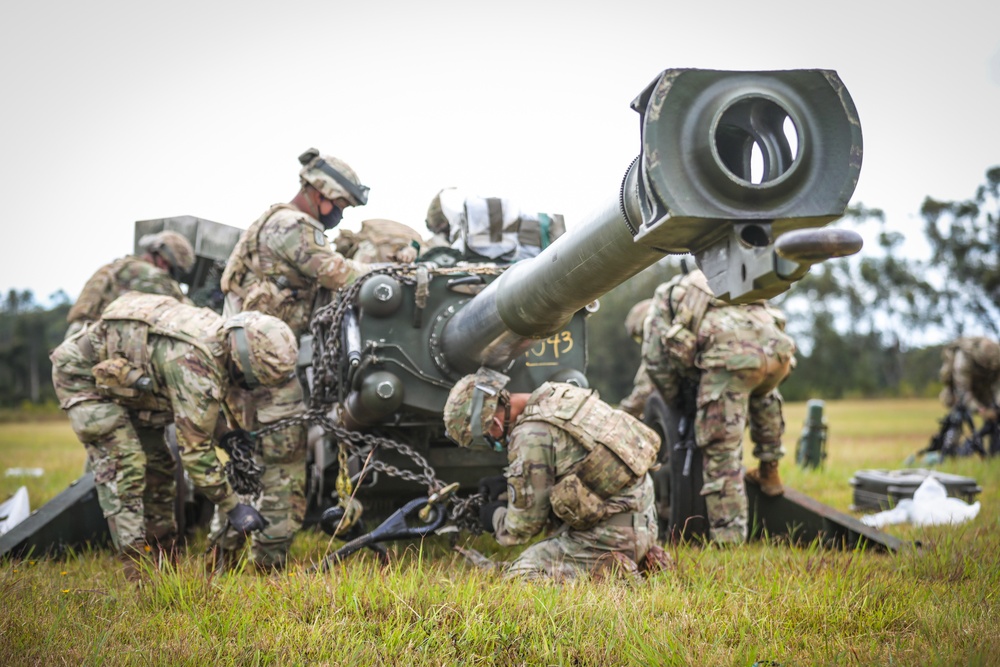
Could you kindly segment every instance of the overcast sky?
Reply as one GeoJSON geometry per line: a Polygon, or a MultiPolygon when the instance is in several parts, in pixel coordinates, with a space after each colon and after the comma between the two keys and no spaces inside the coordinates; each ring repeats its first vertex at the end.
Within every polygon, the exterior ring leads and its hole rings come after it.
{"type": "Polygon", "coordinates": [[[569,226],[616,194],[623,172],[639,150],[638,116],[628,104],[663,69],[675,67],[752,70],[807,68],[836,69],[859,110],[864,136],[864,163],[854,201],[886,209],[892,227],[920,236],[919,206],[926,194],[945,200],[969,198],[989,167],[1000,163],[1000,8],[996,1],[933,3],[933,12],[911,2],[704,2],[632,1],[520,2],[334,0],[117,2],[62,0],[0,3],[0,179],[6,211],[0,255],[0,290],[31,288],[41,300],[62,287],[72,298],[97,267],[132,250],[134,220],[189,214],[245,228],[271,203],[289,200],[297,190],[298,155],[311,145],[346,160],[372,189],[368,207],[347,210],[344,225],[353,229],[365,218],[387,217],[421,228],[429,199],[443,186],[460,186],[483,195],[512,197],[528,208],[565,214],[569,226]]]}

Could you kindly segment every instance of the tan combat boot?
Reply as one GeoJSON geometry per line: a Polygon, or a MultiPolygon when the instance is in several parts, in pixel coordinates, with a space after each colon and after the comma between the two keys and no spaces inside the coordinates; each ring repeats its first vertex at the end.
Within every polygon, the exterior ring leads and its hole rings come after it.
{"type": "Polygon", "coordinates": [[[778,471],[778,461],[761,461],[758,468],[748,472],[746,477],[758,483],[763,494],[772,497],[781,496],[784,491],[783,486],[778,471]]]}
{"type": "Polygon", "coordinates": [[[142,543],[128,545],[119,552],[117,557],[123,566],[123,571],[126,581],[139,585],[143,583],[150,565],[146,545],[142,543]]]}

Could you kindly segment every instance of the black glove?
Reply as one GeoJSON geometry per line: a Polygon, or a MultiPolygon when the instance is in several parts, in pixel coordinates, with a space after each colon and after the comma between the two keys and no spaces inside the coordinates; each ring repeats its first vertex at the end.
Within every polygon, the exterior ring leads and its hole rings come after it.
{"type": "Polygon", "coordinates": [[[494,533],[493,517],[497,510],[506,506],[506,502],[498,500],[485,504],[479,508],[479,518],[481,526],[484,532],[494,533]]]}
{"type": "Polygon", "coordinates": [[[501,474],[493,476],[481,478],[478,483],[478,492],[486,497],[488,503],[498,500],[501,494],[505,493],[507,489],[507,482],[505,476],[501,474]]]}
{"type": "Polygon", "coordinates": [[[267,522],[259,512],[250,505],[239,503],[231,510],[227,514],[229,522],[235,530],[244,534],[263,529],[267,522]]]}

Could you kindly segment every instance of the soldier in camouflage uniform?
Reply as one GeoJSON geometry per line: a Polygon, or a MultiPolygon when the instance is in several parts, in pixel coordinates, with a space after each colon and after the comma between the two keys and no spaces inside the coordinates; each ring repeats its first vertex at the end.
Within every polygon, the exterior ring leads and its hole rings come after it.
{"type": "Polygon", "coordinates": [[[188,302],[178,282],[179,278],[192,269],[195,259],[194,249],[185,237],[173,231],[164,231],[144,236],[140,239],[139,246],[144,252],[141,256],[126,256],[98,269],[82,288],[79,298],[70,309],[67,316],[69,327],[66,338],[79,331],[87,322],[97,320],[107,305],[127,291],[133,291],[171,296],[183,302],[188,302]]]}
{"type": "Polygon", "coordinates": [[[386,219],[363,220],[360,232],[341,230],[334,242],[337,251],[343,256],[365,264],[398,262],[403,263],[412,263],[418,254],[413,244],[421,245],[422,239],[416,230],[402,223],[386,219]]]}
{"type": "MultiPolygon", "coordinates": [[[[646,370],[645,364],[641,362],[635,376],[631,393],[620,401],[619,409],[637,418],[642,419],[644,409],[649,396],[656,390],[646,370]]],[[[626,331],[635,342],[641,345],[644,338],[644,326],[653,299],[644,299],[631,308],[626,317],[625,324],[626,331]]]]}
{"type": "Polygon", "coordinates": [[[944,386],[940,396],[942,402],[948,409],[960,404],[965,406],[971,413],[980,415],[986,420],[996,420],[997,416],[996,389],[1000,376],[1000,344],[988,338],[982,337],[962,337],[946,346],[942,351],[942,366],[940,372],[940,378],[944,386]]]}
{"type": "Polygon", "coordinates": [[[741,305],[731,305],[714,297],[701,270],[679,276],[657,288],[646,325],[643,359],[650,377],[668,404],[679,405],[683,383],[696,388],[695,439],[704,456],[702,494],[705,498],[711,538],[719,544],[741,543],[746,539],[748,515],[742,465],[742,438],[748,422],[759,468],[747,474],[760,484],[763,493],[773,496],[783,493],[777,462],[784,453],[781,442],[784,427],[781,396],[776,387],[786,377],[794,358],[795,344],[784,332],[784,316],[764,301],[741,305]]]}
{"type": "Polygon", "coordinates": [[[509,577],[570,579],[605,567],[609,561],[635,572],[638,564],[656,542],[657,528],[652,481],[647,471],[655,459],[659,441],[655,433],[639,421],[599,400],[595,391],[563,383],[546,383],[531,393],[507,393],[505,375],[485,368],[460,380],[451,391],[443,413],[447,434],[461,446],[507,447],[509,464],[505,472],[507,500],[494,500],[481,507],[480,522],[503,545],[524,544],[543,531],[553,514],[559,524],[554,535],[527,548],[505,573],[509,577]]]}
{"type": "MultiPolygon", "coordinates": [[[[311,149],[300,156],[300,190],[290,202],[273,205],[243,234],[228,261],[221,280],[221,287],[226,296],[224,314],[228,315],[247,310],[255,310],[277,317],[289,325],[297,339],[307,331],[322,288],[332,291],[342,288],[370,270],[368,265],[346,258],[332,249],[324,233],[338,224],[346,207],[366,205],[369,190],[345,162],[311,149]]],[[[306,431],[304,425],[296,425],[261,440],[259,461],[265,469],[264,492],[258,507],[270,524],[266,533],[253,534],[254,560],[260,568],[282,568],[293,537],[301,525],[306,509],[306,431]]],[[[259,419],[282,413],[286,407],[300,403],[303,396],[301,386],[284,388],[280,394],[259,390],[248,403],[257,406],[259,419]]],[[[240,541],[229,536],[225,546],[234,550],[240,547],[240,541]]]]}
{"type": "Polygon", "coordinates": [[[176,464],[162,436],[165,425],[175,423],[179,457],[194,486],[220,509],[240,530],[261,528],[264,522],[256,510],[238,501],[215,454],[217,429],[241,427],[238,398],[230,390],[238,384],[278,387],[298,381],[293,377],[298,348],[289,327],[276,318],[251,312],[226,320],[211,310],[182,304],[170,297],[129,292],[110,304],[99,319],[62,343],[52,354],[54,388],[75,432],[85,446],[94,472],[99,500],[117,549],[128,558],[141,556],[148,546],[170,547],[176,536],[174,509],[176,464]]]}

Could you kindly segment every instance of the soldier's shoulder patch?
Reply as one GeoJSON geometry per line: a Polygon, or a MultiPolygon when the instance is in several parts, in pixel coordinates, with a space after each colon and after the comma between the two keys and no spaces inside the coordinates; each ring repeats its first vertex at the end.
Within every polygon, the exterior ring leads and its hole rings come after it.
{"type": "Polygon", "coordinates": [[[314,239],[317,245],[322,246],[327,245],[327,238],[323,232],[319,230],[314,229],[314,239]]]}

